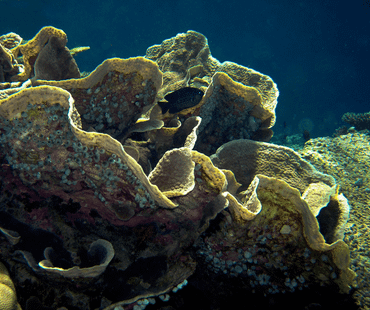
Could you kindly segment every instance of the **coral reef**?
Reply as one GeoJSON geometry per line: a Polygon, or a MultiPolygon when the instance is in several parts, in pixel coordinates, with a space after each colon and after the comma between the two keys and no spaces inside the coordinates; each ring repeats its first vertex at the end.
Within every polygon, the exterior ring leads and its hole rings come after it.
{"type": "Polygon", "coordinates": [[[1,165],[0,238],[0,258],[8,265],[18,293],[18,301],[22,307],[60,307],[84,309],[143,309],[157,299],[167,301],[171,292],[176,292],[185,285],[198,266],[206,275],[207,281],[217,281],[209,295],[216,296],[224,287],[235,288],[234,278],[238,279],[241,288],[251,291],[257,288],[267,294],[292,291],[318,285],[332,287],[339,292],[348,293],[355,275],[349,268],[349,249],[342,239],[349,211],[346,198],[340,193],[333,177],[318,171],[291,149],[245,139],[250,138],[268,140],[274,123],[278,92],[275,84],[269,77],[247,68],[228,62],[221,64],[211,56],[206,38],[197,32],[189,31],[148,49],[146,57],[107,59],[85,78],[74,78],[57,70],[56,79],[40,69],[47,63],[70,72],[77,72],[70,54],[65,48],[66,36],[61,30],[46,26],[33,39],[14,48],[23,55],[24,72],[10,77],[18,83],[3,82],[0,90],[0,161],[1,165]],[[199,88],[206,93],[199,104],[174,114],[162,112],[157,102],[170,92],[186,86],[199,88]],[[55,49],[60,49],[67,62],[56,59],[55,49]]]}
{"type": "Polygon", "coordinates": [[[14,33],[8,33],[8,34],[0,36],[0,82],[2,83],[10,79],[10,77],[19,73],[23,70],[23,66],[19,65],[12,52],[11,49],[16,49],[22,41],[21,37],[14,33]]]}
{"type": "Polygon", "coordinates": [[[235,194],[233,199],[228,193],[229,207],[220,214],[219,228],[198,241],[198,254],[202,256],[211,277],[216,278],[225,273],[223,280],[230,287],[233,277],[239,277],[238,285],[250,290],[254,289],[268,293],[275,293],[300,289],[307,286],[307,280],[324,284],[335,282],[343,292],[348,292],[355,275],[349,268],[349,248],[343,241],[343,231],[348,218],[349,208],[347,201],[343,195],[338,195],[334,179],[325,174],[319,172],[311,165],[290,149],[248,140],[236,140],[223,145],[211,159],[218,168],[234,170],[236,178],[241,184],[241,189],[248,188],[235,194]],[[318,218],[327,208],[331,209],[323,219],[318,218]],[[279,169],[279,162],[284,162],[284,169],[279,169]],[[295,249],[294,252],[286,251],[289,246],[295,249]],[[270,158],[267,165],[266,157],[270,158]],[[251,160],[252,154],[255,160],[251,160]]]}
{"type": "Polygon", "coordinates": [[[369,230],[370,216],[368,211],[369,207],[370,179],[370,138],[369,134],[355,132],[332,138],[328,137],[313,139],[306,143],[304,149],[299,152],[301,156],[312,163],[321,171],[329,174],[335,177],[341,188],[341,190],[348,199],[351,205],[351,210],[349,222],[346,226],[344,239],[349,246],[351,254],[351,269],[355,271],[357,276],[354,281],[354,287],[356,288],[355,297],[359,306],[363,309],[370,309],[370,287],[367,280],[369,277],[369,257],[370,253],[369,242],[369,230]]]}
{"type": "Polygon", "coordinates": [[[163,73],[163,86],[159,92],[159,97],[163,98],[166,93],[187,86],[197,87],[205,91],[205,95],[199,105],[178,113],[178,117],[191,115],[202,117],[202,122],[199,128],[196,149],[209,155],[215,152],[218,147],[229,141],[242,138],[267,141],[272,137],[271,127],[275,124],[275,108],[277,103],[278,91],[276,85],[271,78],[256,71],[231,62],[221,63],[211,56],[207,40],[203,35],[194,31],[179,34],[173,38],[163,41],[161,45],[156,45],[149,47],[145,57],[156,62],[163,73]]]}
{"type": "Polygon", "coordinates": [[[75,49],[72,54],[67,47],[66,48],[67,36],[62,30],[49,26],[50,27],[43,27],[33,39],[26,42],[18,35],[14,33],[7,34],[0,37],[0,82],[23,82],[30,78],[39,79],[58,80],[74,78],[80,78],[80,73],[78,67],[72,55],[81,51],[86,50],[86,48],[75,49]]]}
{"type": "Polygon", "coordinates": [[[347,123],[356,128],[356,130],[362,130],[366,129],[370,130],[370,112],[366,112],[368,113],[345,113],[342,117],[342,121],[347,123]]]}
{"type": "MultiPolygon", "coordinates": [[[[17,252],[32,270],[55,281],[70,277],[84,285],[90,282],[90,277],[99,277],[99,273],[91,271],[94,258],[88,259],[90,255],[84,245],[100,239],[94,232],[101,226],[101,238],[106,238],[110,229],[115,230],[113,247],[122,249],[115,253],[115,264],[120,268],[109,271],[114,274],[125,272],[138,280],[143,276],[140,265],[153,266],[153,272],[158,273],[156,277],[134,281],[131,288],[126,291],[131,295],[114,294],[111,288],[109,295],[114,296],[113,302],[150,294],[157,294],[184,281],[194,269],[190,256],[186,256],[181,249],[189,246],[206,227],[209,220],[225,207],[226,199],[220,195],[225,179],[203,155],[193,155],[191,149],[184,147],[167,152],[148,178],[135,160],[125,152],[120,143],[107,134],[83,131],[78,109],[86,115],[101,112],[101,106],[108,105],[113,119],[104,123],[120,122],[127,126],[134,123],[144,106],[153,101],[161,80],[161,74],[153,62],[140,58],[125,60],[116,59],[104,63],[85,79],[65,81],[64,86],[73,86],[76,99],[76,106],[69,92],[60,88],[45,85],[21,90],[1,102],[3,159],[8,163],[4,167],[8,176],[17,173],[2,184],[5,191],[18,184],[20,194],[35,206],[32,210],[18,209],[17,219],[30,224],[30,231],[25,231],[9,218],[7,213],[2,213],[0,226],[8,231],[17,231],[22,239],[32,235],[32,230],[43,229],[45,233],[40,240],[41,250],[20,247],[17,252]],[[56,210],[51,207],[38,206],[42,199],[55,197],[81,204],[81,208],[75,207],[56,210]],[[196,185],[194,174],[195,163],[201,167],[208,182],[196,185]],[[73,227],[83,222],[85,232],[91,231],[83,237],[73,227]],[[95,94],[96,108],[89,97],[90,109],[86,111],[86,96],[95,94]],[[184,165],[186,159],[190,163],[186,173],[173,168],[184,165]],[[43,239],[52,240],[52,244],[42,243],[43,239]],[[74,262],[80,262],[81,267],[72,267],[74,262]],[[104,89],[95,90],[103,83],[104,89]],[[214,187],[220,178],[221,185],[214,187]],[[38,220],[30,223],[32,216],[38,220]],[[61,246],[61,236],[66,247],[61,246]],[[61,215],[65,221],[57,220],[61,215]]],[[[105,268],[111,259],[112,254],[109,259],[101,259],[97,267],[101,265],[105,268]]],[[[40,281],[36,286],[42,291],[47,290],[40,281]]],[[[99,124],[95,116],[85,118],[99,124]]],[[[120,290],[117,283],[114,291],[120,290]]],[[[198,182],[202,183],[202,178],[198,176],[198,182]]],[[[126,277],[122,273],[120,282],[126,277]]],[[[105,112],[105,120],[110,116],[105,112]]],[[[67,289],[61,285],[60,290],[67,289]]]]}

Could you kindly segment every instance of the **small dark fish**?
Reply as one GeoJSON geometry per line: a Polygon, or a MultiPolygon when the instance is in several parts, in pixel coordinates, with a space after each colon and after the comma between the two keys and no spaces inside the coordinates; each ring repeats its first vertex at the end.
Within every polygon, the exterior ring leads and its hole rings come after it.
{"type": "Polygon", "coordinates": [[[303,137],[305,142],[306,142],[311,139],[310,136],[310,132],[308,130],[304,130],[303,133],[303,137]]]}
{"type": "Polygon", "coordinates": [[[183,110],[197,105],[201,100],[204,94],[203,91],[196,88],[189,87],[185,87],[168,94],[164,97],[168,102],[158,102],[158,104],[161,108],[164,115],[168,110],[172,114],[177,113],[183,110]]]}

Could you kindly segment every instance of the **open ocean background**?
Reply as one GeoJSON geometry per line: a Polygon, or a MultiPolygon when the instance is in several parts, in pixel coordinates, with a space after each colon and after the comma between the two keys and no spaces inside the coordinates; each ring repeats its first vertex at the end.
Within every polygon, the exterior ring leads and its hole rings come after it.
{"type": "Polygon", "coordinates": [[[297,1],[283,0],[245,1],[238,0],[188,1],[167,0],[153,1],[75,0],[53,1],[0,0],[1,23],[0,34],[15,32],[25,39],[31,39],[44,26],[50,25],[64,30],[68,36],[68,47],[91,46],[90,50],[75,56],[81,71],[91,71],[105,59],[113,57],[125,58],[144,55],[148,47],[188,30],[194,30],[206,35],[213,56],[220,61],[231,61],[254,69],[269,76],[277,83],[280,94],[277,110],[277,123],[273,129],[276,133],[297,134],[308,128],[312,137],[332,135],[335,129],[342,125],[341,116],[347,112],[369,112],[370,73],[370,0],[343,1],[325,0],[297,1]]]}

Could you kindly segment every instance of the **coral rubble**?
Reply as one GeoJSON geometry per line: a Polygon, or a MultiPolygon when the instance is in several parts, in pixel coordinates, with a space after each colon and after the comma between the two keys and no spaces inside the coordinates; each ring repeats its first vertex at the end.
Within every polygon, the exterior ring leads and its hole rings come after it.
{"type": "MultiPolygon", "coordinates": [[[[347,200],[340,194],[334,178],[318,171],[291,149],[249,139],[268,141],[272,133],[278,94],[277,86],[268,76],[233,63],[220,63],[211,56],[206,38],[197,32],[189,31],[149,48],[145,57],[107,59],[88,76],[80,78],[78,68],[65,44],[66,33],[52,27],[45,27],[33,39],[9,49],[24,65],[24,71],[16,73],[1,84],[0,97],[1,200],[0,209],[0,258],[8,267],[18,292],[19,305],[41,304],[50,308],[66,307],[85,309],[121,309],[127,305],[142,309],[158,296],[162,301],[168,300],[170,292],[181,289],[198,266],[203,266],[210,279],[221,278],[223,284],[233,286],[232,279],[238,278],[243,289],[253,290],[257,287],[268,295],[318,285],[333,287],[344,294],[350,289],[355,274],[349,268],[349,249],[342,239],[349,211],[347,200]],[[206,93],[201,101],[194,107],[162,113],[157,103],[169,92],[188,86],[198,88],[206,93]],[[56,67],[52,76],[43,67],[56,67]],[[213,220],[218,223],[217,229],[208,229],[213,220]],[[319,219],[323,211],[327,217],[319,219]]],[[[3,70],[11,64],[2,61],[3,70]]],[[[0,295],[0,302],[9,302],[0,295]]]]}

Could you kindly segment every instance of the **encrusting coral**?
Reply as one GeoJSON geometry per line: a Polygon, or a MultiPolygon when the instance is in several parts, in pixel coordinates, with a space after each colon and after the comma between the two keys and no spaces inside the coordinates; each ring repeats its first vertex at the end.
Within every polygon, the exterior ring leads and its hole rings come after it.
{"type": "Polygon", "coordinates": [[[231,278],[240,277],[244,287],[250,290],[258,286],[267,294],[318,284],[337,287],[340,292],[348,292],[354,276],[349,267],[349,251],[343,240],[342,226],[346,224],[349,208],[343,195],[338,195],[335,178],[319,172],[290,149],[244,139],[224,143],[239,137],[268,140],[274,123],[278,92],[276,86],[270,78],[250,69],[231,63],[221,64],[210,55],[206,38],[192,30],[148,49],[147,56],[124,59],[107,59],[87,77],[52,80],[50,76],[37,73],[37,62],[30,63],[45,52],[53,63],[54,52],[41,49],[41,42],[64,48],[66,37],[61,30],[49,27],[23,46],[17,47],[22,51],[26,74],[13,76],[20,81],[32,78],[30,83],[11,88],[10,83],[4,83],[0,99],[1,187],[4,194],[0,210],[0,238],[1,258],[10,266],[16,287],[20,289],[19,300],[21,306],[36,299],[47,307],[76,307],[86,309],[120,309],[126,305],[141,307],[153,302],[155,295],[166,301],[170,290],[176,291],[185,285],[197,266],[204,264],[209,279],[221,278],[217,285],[229,283],[231,278]],[[168,92],[189,85],[205,89],[205,95],[198,105],[174,114],[161,112],[157,102],[168,92]],[[326,209],[342,214],[327,225],[318,216],[326,209]],[[214,218],[220,225],[216,231],[207,229],[214,218]],[[232,113],[226,124],[217,121],[232,113]]]}

